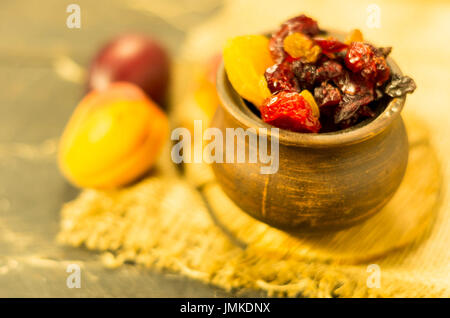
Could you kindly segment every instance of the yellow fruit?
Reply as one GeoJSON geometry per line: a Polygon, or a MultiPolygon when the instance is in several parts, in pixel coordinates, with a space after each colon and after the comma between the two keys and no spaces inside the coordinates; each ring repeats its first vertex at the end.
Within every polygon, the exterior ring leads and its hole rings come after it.
{"type": "Polygon", "coordinates": [[[320,117],[320,113],[319,108],[312,94],[307,90],[303,90],[300,94],[308,103],[311,106],[313,114],[316,118],[318,118],[320,117]]]}
{"type": "Polygon", "coordinates": [[[313,42],[310,38],[303,34],[298,32],[294,32],[286,37],[283,42],[283,46],[285,51],[292,57],[296,58],[300,58],[308,63],[312,63],[316,62],[321,52],[321,48],[313,42]]]}
{"type": "Polygon", "coordinates": [[[250,35],[248,36],[239,36],[228,40],[225,46],[223,54],[224,63],[228,78],[236,91],[244,98],[251,102],[258,107],[262,105],[265,99],[271,96],[264,74],[266,69],[270,66],[274,64],[268,46],[269,39],[261,35],[250,35]]]}
{"type": "Polygon", "coordinates": [[[165,140],[168,133],[168,121],[166,116],[159,107],[146,97],[142,90],[133,84],[127,83],[116,83],[110,85],[105,91],[91,91],[78,105],[65,129],[60,141],[58,160],[61,171],[72,183],[80,187],[107,189],[122,186],[136,179],[148,170],[155,161],[165,140]]]}
{"type": "Polygon", "coordinates": [[[359,29],[353,29],[348,35],[345,40],[345,44],[349,44],[353,42],[362,42],[364,41],[362,33],[359,29]]]}
{"type": "Polygon", "coordinates": [[[206,81],[199,82],[194,92],[194,97],[196,102],[200,108],[204,111],[207,116],[212,118],[217,107],[220,103],[220,101],[217,94],[216,89],[214,84],[210,82],[205,80],[206,81]]]}

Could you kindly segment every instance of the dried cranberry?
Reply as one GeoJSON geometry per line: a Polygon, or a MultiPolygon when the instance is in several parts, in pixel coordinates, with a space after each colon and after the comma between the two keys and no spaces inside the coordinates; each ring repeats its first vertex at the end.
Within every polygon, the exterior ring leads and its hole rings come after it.
{"type": "Polygon", "coordinates": [[[336,109],[335,116],[335,123],[339,123],[350,118],[358,111],[360,107],[369,103],[374,99],[374,90],[373,83],[362,77],[361,75],[347,72],[343,72],[345,73],[334,80],[335,83],[343,93],[342,99],[336,109]]]}
{"type": "Polygon", "coordinates": [[[268,87],[272,94],[282,91],[295,91],[299,90],[299,86],[294,74],[291,69],[291,65],[286,61],[279,64],[276,64],[268,68],[265,73],[265,77],[268,85],[268,87]]]}
{"type": "Polygon", "coordinates": [[[269,43],[269,48],[273,58],[276,63],[281,63],[286,56],[286,54],[283,48],[283,41],[285,37],[294,32],[300,32],[306,35],[311,37],[317,35],[320,31],[318,25],[316,21],[304,15],[301,15],[290,19],[283,23],[277,31],[273,33],[269,43]]]}
{"type": "Polygon", "coordinates": [[[296,77],[299,83],[300,88],[303,89],[311,89],[313,86],[317,78],[317,67],[313,64],[308,63],[304,63],[299,60],[295,60],[297,61],[292,62],[292,70],[296,77]]]}
{"type": "Polygon", "coordinates": [[[317,70],[317,80],[321,82],[331,79],[332,79],[343,74],[343,68],[341,64],[340,63],[333,60],[326,60],[320,62],[318,67],[317,70]]]}
{"type": "Polygon", "coordinates": [[[371,45],[361,42],[352,42],[350,45],[345,59],[345,63],[348,69],[349,69],[353,72],[360,72],[365,66],[369,65],[371,60],[374,55],[371,45]]]}
{"type": "Polygon", "coordinates": [[[377,86],[380,86],[389,79],[390,71],[385,59],[383,50],[378,50],[369,44],[360,42],[352,42],[348,50],[345,60],[346,65],[352,72],[359,72],[365,78],[376,83],[377,86]]]}
{"type": "Polygon", "coordinates": [[[358,111],[360,107],[369,103],[373,100],[373,94],[357,95],[351,95],[345,94],[337,107],[334,119],[335,123],[339,123],[345,120],[350,118],[358,111]]]}
{"type": "Polygon", "coordinates": [[[341,95],[338,89],[330,84],[326,83],[327,82],[322,82],[321,86],[314,89],[314,97],[319,107],[329,106],[338,105],[341,99],[341,95]]]}
{"type": "Polygon", "coordinates": [[[376,69],[375,82],[377,86],[381,86],[382,85],[389,79],[390,75],[390,69],[387,64],[385,58],[380,56],[378,56],[374,58],[376,69]]]}
{"type": "Polygon", "coordinates": [[[283,91],[278,93],[267,99],[261,108],[261,116],[264,121],[265,122],[280,128],[298,132],[312,132],[316,133],[320,130],[321,126],[318,118],[314,116],[311,106],[307,102],[298,92],[287,92],[283,91]]]}
{"type": "Polygon", "coordinates": [[[345,70],[344,69],[342,75],[334,78],[333,81],[336,85],[344,94],[355,95],[363,95],[369,93],[373,94],[373,84],[369,81],[361,76],[362,75],[352,73],[345,70]]]}
{"type": "Polygon", "coordinates": [[[326,39],[315,38],[314,40],[317,45],[321,47],[323,53],[329,54],[334,53],[340,52],[348,47],[348,45],[337,40],[332,38],[326,39]]]}

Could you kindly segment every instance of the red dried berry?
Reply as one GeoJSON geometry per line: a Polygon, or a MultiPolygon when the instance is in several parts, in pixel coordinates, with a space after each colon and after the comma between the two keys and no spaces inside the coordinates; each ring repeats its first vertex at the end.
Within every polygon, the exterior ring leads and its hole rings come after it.
{"type": "Polygon", "coordinates": [[[320,130],[321,126],[318,118],[314,116],[311,106],[308,103],[298,92],[280,92],[269,98],[268,98],[261,108],[261,116],[264,121],[276,127],[298,132],[311,132],[316,133],[320,130]]]}
{"type": "Polygon", "coordinates": [[[375,59],[376,70],[375,81],[376,86],[381,86],[389,79],[390,75],[390,69],[387,64],[385,58],[381,56],[376,56],[375,59]]]}
{"type": "Polygon", "coordinates": [[[311,37],[317,35],[320,31],[318,25],[316,21],[304,15],[301,15],[290,19],[283,23],[277,31],[273,33],[269,43],[269,47],[272,57],[276,63],[281,63],[284,59],[286,57],[286,53],[283,48],[283,44],[284,38],[290,34],[295,32],[299,32],[311,37]]]}
{"type": "Polygon", "coordinates": [[[349,69],[353,72],[359,72],[367,65],[368,65],[374,55],[374,53],[371,46],[365,43],[361,42],[352,42],[350,45],[345,58],[345,63],[348,69],[349,69]]]}
{"type": "Polygon", "coordinates": [[[299,91],[299,86],[294,74],[291,69],[291,67],[289,63],[285,61],[284,63],[276,64],[268,68],[265,73],[265,77],[268,85],[268,87],[272,94],[282,91],[299,91]]]}
{"type": "Polygon", "coordinates": [[[373,95],[373,83],[362,77],[361,75],[352,73],[345,70],[344,69],[341,75],[334,78],[333,79],[334,84],[340,89],[342,93],[352,95],[364,95],[369,93],[373,95]]]}
{"type": "Polygon", "coordinates": [[[332,79],[339,76],[343,74],[343,69],[342,65],[338,62],[333,60],[322,60],[319,64],[317,70],[317,80],[321,82],[332,79]]]}
{"type": "Polygon", "coordinates": [[[345,59],[345,64],[352,72],[359,73],[365,78],[376,83],[377,86],[380,86],[389,79],[390,74],[390,70],[386,62],[384,54],[388,52],[384,50],[378,50],[369,44],[360,42],[352,42],[348,50],[345,59]]]}
{"type": "Polygon", "coordinates": [[[325,82],[322,82],[321,86],[314,89],[314,97],[319,107],[338,105],[341,100],[341,95],[339,89],[325,82]]]}
{"type": "Polygon", "coordinates": [[[315,38],[314,40],[317,45],[321,47],[323,53],[328,54],[340,52],[348,47],[348,45],[339,41],[336,39],[331,38],[327,39],[315,38]]]}

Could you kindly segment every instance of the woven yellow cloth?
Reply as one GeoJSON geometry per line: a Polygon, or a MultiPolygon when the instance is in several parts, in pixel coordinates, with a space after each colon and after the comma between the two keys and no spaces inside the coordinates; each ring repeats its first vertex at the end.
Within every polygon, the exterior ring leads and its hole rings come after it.
{"type": "Polygon", "coordinates": [[[104,251],[103,259],[106,266],[115,267],[129,261],[153,268],[169,270],[231,290],[248,288],[266,290],[270,296],[349,297],[380,296],[384,297],[435,296],[450,296],[450,281],[448,275],[448,254],[446,244],[448,233],[433,221],[448,217],[439,209],[440,179],[439,165],[422,126],[413,120],[407,120],[409,132],[413,129],[409,165],[401,187],[387,207],[365,223],[340,232],[318,237],[294,237],[251,218],[233,204],[219,188],[209,167],[203,164],[190,164],[185,167],[185,177],[177,176],[167,159],[152,174],[136,184],[121,190],[107,191],[84,190],[76,200],[67,204],[62,210],[62,228],[58,238],[61,242],[75,246],[85,245],[89,249],[104,251]],[[376,264],[381,270],[380,288],[369,288],[367,271],[370,264],[376,264]],[[428,250],[422,247],[429,244],[433,250],[440,249],[439,253],[430,255],[428,250]]]}
{"type": "Polygon", "coordinates": [[[267,291],[269,296],[344,297],[450,297],[450,209],[448,181],[450,176],[450,166],[447,157],[450,151],[448,116],[448,72],[442,71],[443,65],[448,68],[449,47],[438,47],[433,28],[450,26],[448,12],[430,4],[425,9],[419,2],[379,2],[385,27],[378,30],[364,30],[366,4],[358,2],[340,3],[338,8],[333,1],[324,1],[319,3],[281,0],[276,2],[249,0],[245,1],[228,1],[223,10],[205,24],[192,31],[181,54],[186,61],[176,69],[172,102],[176,110],[173,119],[175,124],[191,125],[194,119],[208,120],[209,116],[194,103],[188,84],[193,69],[189,66],[208,57],[220,47],[226,37],[239,33],[254,33],[269,29],[294,13],[305,12],[317,18],[324,28],[346,29],[358,27],[376,42],[394,46],[393,58],[417,80],[419,88],[407,101],[405,119],[411,146],[409,163],[404,181],[392,200],[381,212],[361,225],[339,232],[317,237],[293,237],[251,218],[237,208],[218,187],[208,166],[201,164],[187,165],[183,174],[179,174],[171,163],[168,151],[163,155],[157,169],[140,182],[124,189],[106,192],[85,189],[78,198],[64,206],[59,240],[63,243],[101,251],[106,266],[116,267],[128,260],[155,269],[168,270],[231,290],[257,289],[267,291]],[[428,24],[417,26],[394,13],[399,10],[423,15],[428,24]],[[370,284],[374,263],[381,275],[379,288],[370,284]],[[405,26],[415,27],[414,39],[405,26]],[[419,52],[430,58],[424,62],[420,56],[419,52]],[[427,19],[430,14],[436,14],[437,18],[427,19]],[[426,124],[417,120],[418,116],[424,119],[426,124]],[[330,5],[334,10],[324,10],[330,5]],[[416,44],[418,37],[423,44],[416,44]],[[356,21],[348,27],[349,21],[356,21]]]}

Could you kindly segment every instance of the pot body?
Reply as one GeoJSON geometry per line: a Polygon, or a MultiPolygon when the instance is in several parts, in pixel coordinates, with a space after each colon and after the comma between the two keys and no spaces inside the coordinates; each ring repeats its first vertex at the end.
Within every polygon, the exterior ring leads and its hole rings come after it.
{"type": "MultiPolygon", "coordinates": [[[[356,143],[329,147],[311,147],[279,143],[279,168],[275,174],[261,174],[260,168],[267,165],[260,163],[213,163],[213,170],[219,183],[226,194],[244,211],[259,220],[276,227],[295,232],[325,231],[341,229],[358,223],[372,216],[386,204],[398,188],[404,175],[408,158],[408,139],[402,119],[399,115],[388,127],[381,132],[356,143]]],[[[226,128],[246,128],[223,107],[219,107],[210,126],[219,128],[225,137],[226,128]]],[[[251,146],[247,137],[245,142],[246,154],[251,146]]],[[[227,147],[223,149],[226,155],[227,147]]]]}

